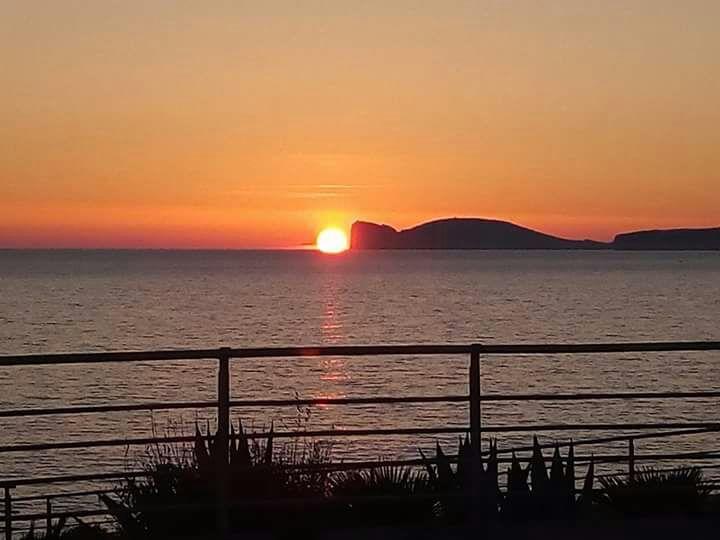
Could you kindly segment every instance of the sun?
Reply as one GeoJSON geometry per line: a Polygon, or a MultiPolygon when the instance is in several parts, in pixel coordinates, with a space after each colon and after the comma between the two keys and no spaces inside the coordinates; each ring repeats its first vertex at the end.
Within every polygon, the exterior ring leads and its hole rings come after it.
{"type": "Polygon", "coordinates": [[[349,247],[347,235],[343,230],[335,227],[329,227],[322,230],[317,236],[316,245],[317,249],[323,253],[330,254],[337,254],[346,251],[349,247]]]}

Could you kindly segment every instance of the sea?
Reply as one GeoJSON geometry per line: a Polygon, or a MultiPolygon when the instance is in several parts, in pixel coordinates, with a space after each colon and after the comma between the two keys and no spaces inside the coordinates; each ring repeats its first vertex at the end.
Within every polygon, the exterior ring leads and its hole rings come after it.
{"type": "MultiPolygon", "coordinates": [[[[330,256],[311,251],[182,251],[0,250],[0,355],[47,353],[233,347],[360,344],[470,344],[616,342],[720,339],[720,254],[707,252],[521,251],[371,251],[330,256]]],[[[232,399],[269,399],[457,395],[468,393],[468,357],[343,357],[234,360],[231,364],[232,399]]],[[[213,409],[0,418],[0,479],[138,469],[155,449],[140,446],[24,452],[11,447],[18,444],[132,438],[159,435],[192,435],[196,425],[214,427],[213,409]]],[[[720,390],[720,352],[483,357],[482,392],[487,394],[720,390]]],[[[211,400],[217,396],[215,360],[45,366],[0,367],[0,410],[79,405],[211,400]]],[[[720,421],[719,399],[645,400],[630,401],[483,402],[483,426],[554,424],[720,421]]],[[[231,417],[249,430],[345,429],[467,426],[469,417],[465,403],[234,408],[231,417]]],[[[417,458],[420,447],[431,454],[438,441],[449,454],[456,449],[457,435],[406,435],[322,440],[336,461],[417,458]]],[[[717,434],[636,442],[636,454],[720,449],[717,434]]],[[[541,442],[580,440],[612,433],[577,431],[536,432],[541,442]]],[[[529,444],[534,432],[493,434],[502,450],[529,444]]],[[[580,450],[576,454],[626,452],[625,443],[580,450]]]]}

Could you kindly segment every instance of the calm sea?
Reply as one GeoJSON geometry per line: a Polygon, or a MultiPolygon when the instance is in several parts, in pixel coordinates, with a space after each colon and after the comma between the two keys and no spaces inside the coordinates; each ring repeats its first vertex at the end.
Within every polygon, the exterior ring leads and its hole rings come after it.
{"type": "MultiPolygon", "coordinates": [[[[409,343],[511,343],[658,340],[720,339],[720,255],[708,253],[514,252],[365,252],[333,257],[310,252],[234,251],[0,251],[0,354],[232,346],[409,343]]],[[[232,389],[233,398],[463,394],[467,392],[467,358],[351,358],[331,358],[233,362],[232,389]]],[[[717,390],[720,382],[720,354],[714,353],[494,358],[483,363],[483,392],[523,392],[717,390]]],[[[214,399],[215,367],[210,361],[45,367],[0,368],[0,409],[57,405],[214,399]]],[[[717,400],[674,401],[643,400],[634,402],[554,403],[488,403],[482,407],[485,425],[543,423],[719,420],[717,400]]],[[[0,420],[0,444],[141,436],[156,432],[189,432],[212,411],[197,411],[67,416],[0,420]]],[[[235,409],[232,416],[258,429],[274,420],[276,427],[430,427],[467,424],[464,405],[318,407],[311,409],[235,409]]],[[[0,454],[0,477],[97,471],[133,465],[137,453],[122,449],[0,454]]],[[[433,437],[388,437],[379,439],[353,439],[332,448],[335,455],[368,458],[417,455],[417,447],[433,445],[433,437]]],[[[673,450],[712,445],[712,439],[687,438],[673,442],[673,450]]],[[[544,440],[582,438],[586,433],[543,433],[544,440]]],[[[500,437],[500,446],[527,443],[530,435],[500,437]]],[[[661,449],[661,442],[640,443],[638,452],[661,449]]]]}

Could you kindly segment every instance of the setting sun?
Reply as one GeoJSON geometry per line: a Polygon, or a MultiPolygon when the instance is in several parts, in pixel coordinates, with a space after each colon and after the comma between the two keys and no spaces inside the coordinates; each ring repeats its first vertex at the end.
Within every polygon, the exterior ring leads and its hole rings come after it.
{"type": "Polygon", "coordinates": [[[347,250],[349,248],[347,234],[339,228],[331,227],[321,231],[317,237],[316,244],[317,249],[323,253],[334,254],[340,253],[347,250]]]}

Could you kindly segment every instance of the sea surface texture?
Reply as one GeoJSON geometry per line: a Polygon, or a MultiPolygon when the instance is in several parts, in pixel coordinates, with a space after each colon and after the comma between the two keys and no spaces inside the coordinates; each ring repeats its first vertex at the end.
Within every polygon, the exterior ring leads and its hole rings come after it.
{"type": "MultiPolygon", "coordinates": [[[[0,251],[0,354],[328,344],[557,343],[720,339],[720,255],[711,253],[521,252],[361,252],[329,257],[314,252],[90,251],[0,251]]],[[[468,357],[398,357],[242,360],[232,361],[232,395],[233,399],[460,395],[468,393],[468,357]]],[[[487,394],[720,390],[720,353],[698,353],[491,357],[482,359],[482,391],[487,394]]],[[[89,404],[121,404],[158,401],[213,400],[216,395],[216,362],[211,361],[0,367],[0,410],[89,404]]],[[[487,402],[482,407],[483,426],[550,424],[720,421],[719,400],[646,400],[636,401],[487,402]]],[[[193,434],[195,423],[215,422],[213,409],[0,419],[0,445],[141,437],[156,434],[193,434]]],[[[275,430],[342,428],[444,427],[468,425],[467,405],[433,403],[424,405],[340,406],[233,409],[232,415],[249,429],[260,430],[274,422],[275,430]]],[[[0,453],[0,477],[48,476],[68,473],[136,469],[147,449],[135,446],[78,450],[0,453]]],[[[436,436],[357,437],[334,441],[333,459],[416,458],[419,446],[432,452],[436,436]]],[[[636,453],[718,450],[718,434],[637,442],[636,453]]],[[[611,433],[576,431],[537,431],[542,442],[577,440],[611,433]]],[[[531,433],[496,434],[501,449],[531,443],[531,433]]],[[[576,454],[625,452],[627,443],[577,449],[576,454]]],[[[454,451],[456,435],[438,437],[448,452],[454,451]]]]}

